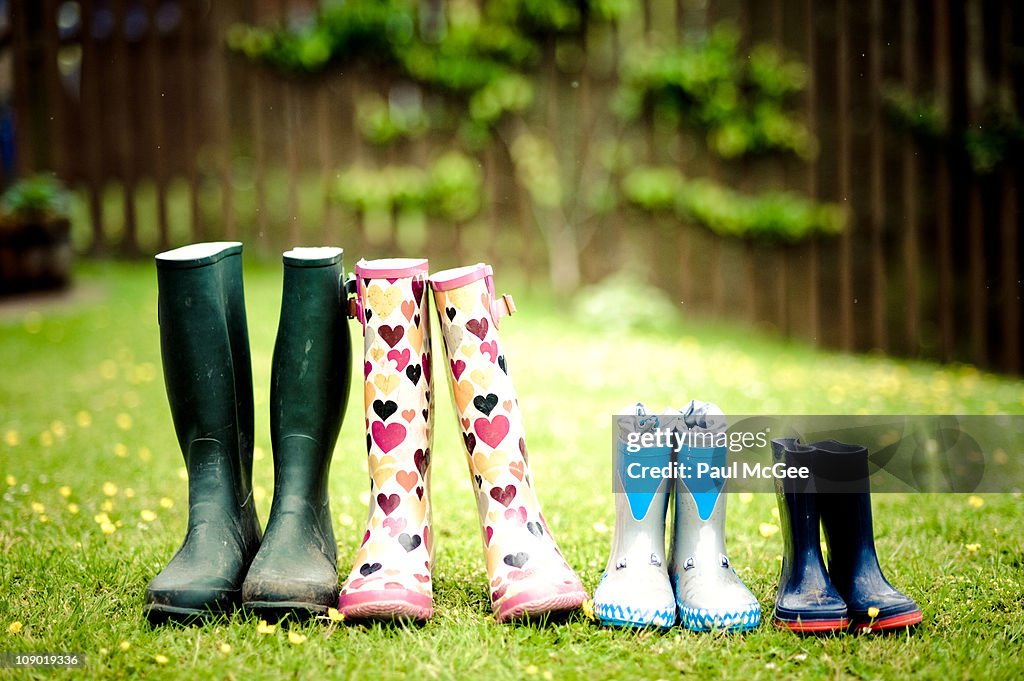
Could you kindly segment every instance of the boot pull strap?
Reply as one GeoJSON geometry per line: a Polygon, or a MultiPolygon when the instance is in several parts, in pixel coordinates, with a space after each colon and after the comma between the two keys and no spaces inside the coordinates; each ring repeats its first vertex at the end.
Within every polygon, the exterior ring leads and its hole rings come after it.
{"type": "Polygon", "coordinates": [[[506,316],[510,316],[516,312],[516,307],[513,299],[510,294],[504,294],[500,297],[496,296],[493,278],[493,270],[491,266],[487,264],[486,269],[485,281],[490,299],[490,314],[495,327],[498,327],[501,319],[506,316]]]}
{"type": "Polygon", "coordinates": [[[344,283],[344,294],[346,302],[346,310],[348,318],[356,318],[365,327],[362,298],[358,278],[354,273],[350,273],[344,283]]]}

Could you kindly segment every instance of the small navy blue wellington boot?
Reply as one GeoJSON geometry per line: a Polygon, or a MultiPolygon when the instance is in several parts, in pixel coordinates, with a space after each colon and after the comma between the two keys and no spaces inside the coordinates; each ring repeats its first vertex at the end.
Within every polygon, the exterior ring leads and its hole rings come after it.
{"type": "MultiPolygon", "coordinates": [[[[800,633],[828,633],[846,629],[849,625],[847,605],[830,579],[826,570],[821,550],[818,498],[812,479],[786,478],[781,479],[777,477],[775,483],[784,543],[784,551],[779,585],[775,604],[774,625],[800,633]]],[[[817,450],[801,444],[794,437],[772,440],[773,461],[791,466],[806,466],[813,471],[812,462],[817,450]]]]}
{"type": "Polygon", "coordinates": [[[816,494],[828,551],[828,570],[830,578],[847,604],[852,627],[877,632],[911,627],[922,621],[922,613],[914,600],[892,587],[880,569],[874,542],[869,478],[868,453],[865,447],[829,440],[810,444],[816,451],[815,477],[827,474],[841,492],[816,494]]]}

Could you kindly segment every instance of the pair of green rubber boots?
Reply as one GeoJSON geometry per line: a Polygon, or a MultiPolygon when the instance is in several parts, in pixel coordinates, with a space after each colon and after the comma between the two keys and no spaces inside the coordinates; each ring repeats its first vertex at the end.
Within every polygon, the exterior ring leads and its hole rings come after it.
{"type": "Polygon", "coordinates": [[[327,491],[330,460],[340,429],[350,384],[351,357],[341,248],[295,249],[284,254],[284,293],[273,357],[270,400],[275,486],[270,516],[264,533],[257,518],[251,485],[254,430],[253,384],[243,290],[240,242],[220,242],[189,245],[157,256],[161,355],[173,422],[188,472],[189,498],[187,533],[182,546],[146,589],[145,613],[150,622],[181,621],[227,613],[239,606],[268,618],[323,613],[338,603],[336,555],[327,491]]]}

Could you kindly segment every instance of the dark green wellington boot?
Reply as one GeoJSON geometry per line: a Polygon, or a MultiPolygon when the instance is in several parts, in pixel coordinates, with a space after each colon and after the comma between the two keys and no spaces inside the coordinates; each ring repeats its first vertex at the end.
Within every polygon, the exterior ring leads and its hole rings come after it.
{"type": "Polygon", "coordinates": [[[267,618],[279,619],[290,614],[299,618],[322,613],[337,605],[339,591],[334,537],[328,498],[329,467],[347,401],[351,372],[351,344],[344,301],[344,281],[341,248],[298,248],[284,254],[284,288],[280,320],[273,358],[271,396],[271,427],[275,472],[275,488],[272,506],[262,546],[250,568],[243,587],[244,608],[267,618]]]}
{"type": "Polygon", "coordinates": [[[251,494],[251,470],[253,431],[253,401],[251,367],[242,286],[241,243],[201,243],[157,254],[161,353],[166,386],[173,422],[188,474],[188,525],[184,542],[165,569],[147,587],[144,611],[150,622],[181,621],[230,612],[241,600],[241,584],[260,543],[260,528],[251,494]]]}

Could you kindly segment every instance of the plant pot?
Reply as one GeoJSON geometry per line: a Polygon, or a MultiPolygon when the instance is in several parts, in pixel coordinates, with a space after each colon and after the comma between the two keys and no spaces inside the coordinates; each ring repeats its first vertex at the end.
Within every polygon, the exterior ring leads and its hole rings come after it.
{"type": "Polygon", "coordinates": [[[0,226],[0,295],[50,289],[62,288],[69,284],[72,258],[70,239],[70,221],[65,218],[45,218],[18,222],[6,222],[0,226]]]}

